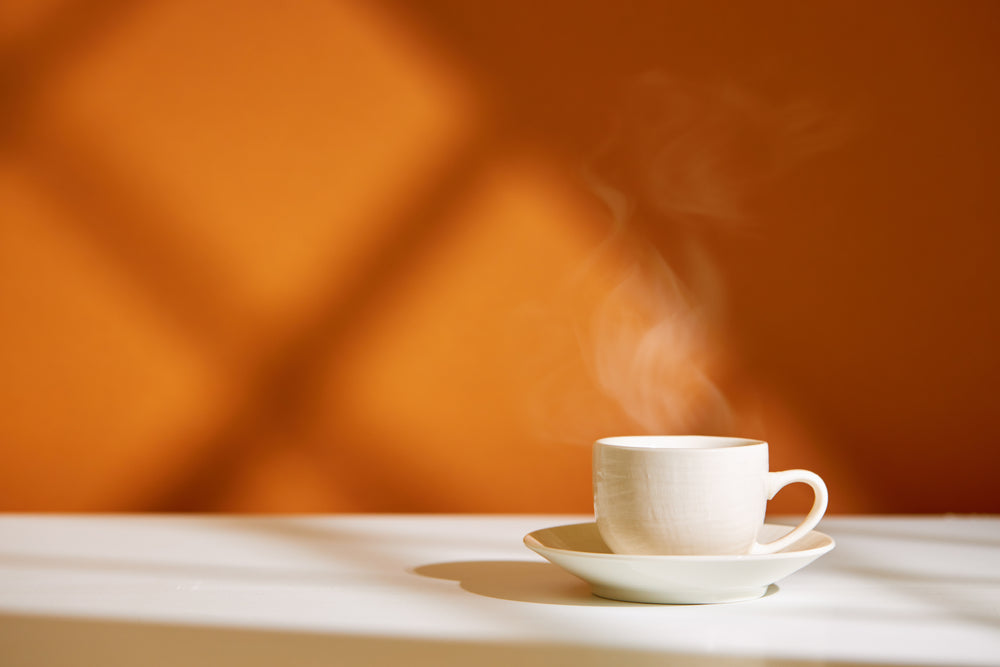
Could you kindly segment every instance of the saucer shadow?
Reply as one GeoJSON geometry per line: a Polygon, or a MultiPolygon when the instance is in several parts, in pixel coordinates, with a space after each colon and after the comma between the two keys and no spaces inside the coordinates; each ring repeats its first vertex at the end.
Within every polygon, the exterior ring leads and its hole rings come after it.
{"type": "Polygon", "coordinates": [[[529,561],[460,561],[428,564],[414,568],[413,573],[431,578],[457,581],[464,590],[482,596],[505,600],[545,604],[595,606],[626,606],[630,603],[604,599],[592,595],[588,584],[553,564],[529,561]]]}
{"type": "MultiPolygon", "coordinates": [[[[428,564],[412,569],[418,575],[438,579],[457,581],[462,589],[474,594],[497,599],[545,604],[585,606],[634,607],[646,603],[626,602],[593,596],[589,584],[550,563],[527,561],[461,561],[428,564]]],[[[763,597],[769,597],[778,591],[777,585],[771,585],[763,597]]]]}

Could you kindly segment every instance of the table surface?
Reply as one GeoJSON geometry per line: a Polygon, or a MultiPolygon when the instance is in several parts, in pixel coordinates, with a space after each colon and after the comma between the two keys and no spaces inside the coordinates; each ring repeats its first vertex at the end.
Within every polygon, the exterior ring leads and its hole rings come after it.
{"type": "Polygon", "coordinates": [[[0,515],[0,665],[301,665],[356,664],[665,665],[796,665],[849,663],[904,665],[1000,665],[1000,517],[827,517],[818,527],[837,541],[835,550],[780,582],[762,599],[732,604],[679,606],[624,603],[593,597],[585,583],[532,553],[521,543],[524,534],[540,528],[588,520],[582,516],[380,515],[306,516],[125,515],[0,515]]]}

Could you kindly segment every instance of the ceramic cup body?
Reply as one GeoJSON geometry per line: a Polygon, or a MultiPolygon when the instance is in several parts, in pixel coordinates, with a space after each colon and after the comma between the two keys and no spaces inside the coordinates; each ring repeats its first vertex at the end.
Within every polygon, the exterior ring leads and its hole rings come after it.
{"type": "Polygon", "coordinates": [[[768,472],[768,443],[759,440],[704,436],[627,436],[599,440],[594,444],[593,461],[594,506],[598,529],[609,548],[616,553],[671,555],[723,555],[776,552],[805,536],[819,521],[828,505],[826,488],[819,476],[804,470],[768,472]],[[794,482],[807,482],[815,491],[815,502],[805,521],[787,536],[767,544],[757,543],[757,535],[764,523],[766,503],[781,487],[794,482]]]}

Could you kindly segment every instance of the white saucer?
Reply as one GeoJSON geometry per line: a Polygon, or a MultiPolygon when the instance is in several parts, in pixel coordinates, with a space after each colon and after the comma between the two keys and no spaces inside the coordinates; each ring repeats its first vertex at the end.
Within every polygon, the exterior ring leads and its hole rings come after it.
{"type": "MultiPolygon", "coordinates": [[[[670,556],[613,554],[603,541],[594,522],[545,528],[524,536],[525,545],[551,562],[588,582],[594,594],[600,597],[632,602],[690,604],[733,602],[755,599],[764,595],[770,585],[802,568],[834,548],[834,539],[814,530],[791,546],[775,554],[716,556],[670,556]]],[[[762,542],[772,541],[789,532],[793,527],[765,523],[759,537],[762,542]]]]}

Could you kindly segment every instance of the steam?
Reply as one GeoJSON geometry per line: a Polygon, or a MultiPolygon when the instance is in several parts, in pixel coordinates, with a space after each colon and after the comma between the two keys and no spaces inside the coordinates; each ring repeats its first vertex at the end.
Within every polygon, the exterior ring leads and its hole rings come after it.
{"type": "Polygon", "coordinates": [[[620,223],[627,222],[626,208],[644,207],[670,224],[681,222],[711,227],[744,221],[746,199],[765,183],[810,156],[824,151],[839,143],[843,132],[819,107],[802,100],[777,105],[734,85],[693,84],[655,72],[640,76],[627,87],[620,113],[609,134],[586,169],[596,192],[603,197],[620,223]],[[620,200],[628,194],[634,201],[626,207],[620,200]]]}
{"type": "Polygon", "coordinates": [[[605,397],[613,402],[630,424],[621,426],[638,433],[726,433],[739,427],[729,401],[714,377],[725,364],[725,349],[720,335],[727,313],[725,281],[704,239],[720,233],[732,233],[745,223],[747,202],[758,188],[804,158],[835,144],[836,136],[819,111],[799,102],[777,107],[732,86],[697,86],[656,73],[638,78],[628,90],[617,123],[585,172],[591,188],[606,204],[613,218],[613,230],[581,274],[609,286],[590,316],[577,324],[577,339],[591,375],[605,397]]]}
{"type": "Polygon", "coordinates": [[[699,309],[697,298],[677,277],[660,255],[648,249],[618,271],[617,282],[596,307],[587,326],[578,327],[578,337],[594,379],[605,395],[614,400],[631,421],[632,431],[655,433],[724,431],[731,427],[732,416],[725,397],[711,377],[710,370],[716,362],[709,313],[699,309]]]}

